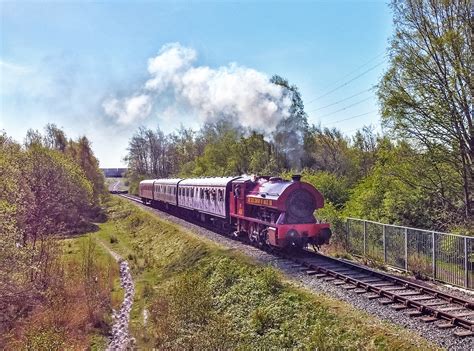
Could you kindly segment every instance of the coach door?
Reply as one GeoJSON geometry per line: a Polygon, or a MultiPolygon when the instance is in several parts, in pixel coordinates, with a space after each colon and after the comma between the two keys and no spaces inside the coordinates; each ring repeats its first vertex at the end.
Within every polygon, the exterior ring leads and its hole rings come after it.
{"type": "Polygon", "coordinates": [[[244,210],[245,206],[245,183],[234,183],[233,186],[233,201],[234,213],[240,216],[244,216],[245,214],[244,210]]]}

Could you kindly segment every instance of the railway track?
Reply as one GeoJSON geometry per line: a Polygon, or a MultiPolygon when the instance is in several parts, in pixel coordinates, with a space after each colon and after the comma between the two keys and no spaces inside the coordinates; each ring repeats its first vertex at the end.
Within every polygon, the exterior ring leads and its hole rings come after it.
{"type": "MultiPolygon", "coordinates": [[[[290,261],[309,275],[317,279],[323,279],[331,282],[342,289],[353,291],[354,294],[364,295],[370,300],[377,300],[382,305],[388,306],[395,310],[414,318],[419,318],[420,322],[427,323],[433,323],[440,329],[448,331],[454,329],[454,335],[458,337],[474,337],[474,301],[468,300],[427,287],[344,260],[337,259],[307,250],[291,253],[274,250],[265,250],[270,253],[290,261]]],[[[130,200],[141,203],[140,199],[132,195],[119,195],[130,200]]],[[[207,225],[206,228],[215,231],[215,227],[210,229],[207,225]]]]}

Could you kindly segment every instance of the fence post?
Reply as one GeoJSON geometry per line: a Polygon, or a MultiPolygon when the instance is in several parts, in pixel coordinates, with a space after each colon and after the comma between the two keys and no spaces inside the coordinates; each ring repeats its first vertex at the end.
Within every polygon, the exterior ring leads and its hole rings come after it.
{"type": "Polygon", "coordinates": [[[364,245],[363,250],[364,256],[366,256],[367,247],[366,240],[366,229],[367,225],[365,224],[367,224],[365,220],[364,219],[363,232],[363,247],[364,245]]]}
{"type": "Polygon", "coordinates": [[[435,236],[436,234],[433,230],[432,235],[432,269],[433,279],[436,279],[436,242],[436,238],[435,236]]]}
{"type": "Polygon", "coordinates": [[[404,231],[405,243],[405,270],[408,271],[408,230],[406,227],[404,231]]]}
{"type": "Polygon", "coordinates": [[[387,257],[386,242],[386,229],[385,225],[382,226],[383,230],[383,247],[384,263],[388,262],[387,261],[387,257]]]}
{"type": "Polygon", "coordinates": [[[468,262],[468,244],[467,237],[464,237],[464,260],[465,278],[465,286],[468,290],[469,286],[469,281],[468,262]]]}

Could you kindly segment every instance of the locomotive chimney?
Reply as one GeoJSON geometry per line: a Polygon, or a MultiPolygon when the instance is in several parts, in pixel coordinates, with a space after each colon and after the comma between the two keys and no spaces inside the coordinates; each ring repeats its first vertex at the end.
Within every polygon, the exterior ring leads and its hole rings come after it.
{"type": "Polygon", "coordinates": [[[299,182],[301,179],[301,175],[299,174],[296,174],[292,175],[292,181],[295,182],[299,182]]]}

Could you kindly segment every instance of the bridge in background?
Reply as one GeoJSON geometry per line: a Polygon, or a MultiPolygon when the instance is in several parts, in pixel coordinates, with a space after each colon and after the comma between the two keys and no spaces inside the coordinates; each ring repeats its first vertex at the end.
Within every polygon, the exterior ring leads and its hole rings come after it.
{"type": "Polygon", "coordinates": [[[128,168],[100,168],[102,172],[103,172],[105,177],[117,178],[118,177],[124,177],[125,173],[127,172],[128,168]]]}

